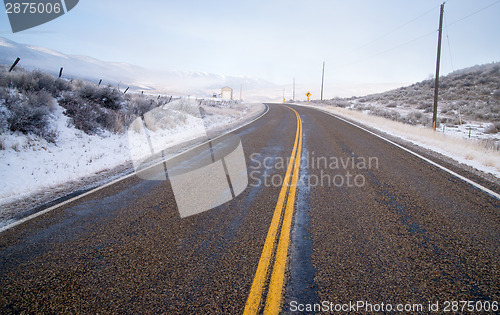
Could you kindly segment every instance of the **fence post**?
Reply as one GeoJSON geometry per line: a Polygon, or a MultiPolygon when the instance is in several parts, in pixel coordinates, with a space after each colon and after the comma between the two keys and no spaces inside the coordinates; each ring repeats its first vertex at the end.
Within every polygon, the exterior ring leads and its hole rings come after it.
{"type": "Polygon", "coordinates": [[[19,62],[20,60],[20,59],[18,56],[15,61],[11,67],[10,66],[9,72],[11,72],[19,62]]]}

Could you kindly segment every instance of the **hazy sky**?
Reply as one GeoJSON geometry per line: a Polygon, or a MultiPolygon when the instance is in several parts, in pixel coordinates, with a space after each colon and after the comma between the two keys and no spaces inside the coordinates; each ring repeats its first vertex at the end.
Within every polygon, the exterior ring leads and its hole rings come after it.
{"type": "MultiPolygon", "coordinates": [[[[320,84],[322,62],[326,61],[326,83],[343,83],[347,84],[396,82],[413,83],[427,78],[434,73],[436,54],[439,6],[443,1],[429,0],[414,1],[392,0],[307,0],[170,0],[166,1],[80,0],[79,4],[63,17],[27,31],[12,34],[6,14],[0,14],[0,36],[22,43],[43,46],[69,54],[87,55],[107,61],[126,62],[150,68],[202,71],[226,75],[243,75],[261,78],[279,84],[288,84],[295,77],[298,84],[320,84]]],[[[500,60],[500,0],[449,0],[445,6],[445,24],[443,36],[442,75],[460,68],[500,60]]]]}

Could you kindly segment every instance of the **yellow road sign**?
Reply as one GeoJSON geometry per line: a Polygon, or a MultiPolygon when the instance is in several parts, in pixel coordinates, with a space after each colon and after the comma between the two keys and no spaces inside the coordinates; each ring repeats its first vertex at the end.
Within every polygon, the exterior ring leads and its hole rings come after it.
{"type": "Polygon", "coordinates": [[[310,97],[312,94],[309,92],[307,92],[306,95],[308,97],[310,97]]]}

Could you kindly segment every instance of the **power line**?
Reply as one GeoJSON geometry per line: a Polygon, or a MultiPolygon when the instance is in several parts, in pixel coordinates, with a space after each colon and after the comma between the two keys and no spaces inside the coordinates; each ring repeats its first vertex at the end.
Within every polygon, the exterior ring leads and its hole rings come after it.
{"type": "Polygon", "coordinates": [[[437,8],[439,8],[439,5],[438,5],[427,11],[407,22],[388,32],[354,49],[354,50],[358,50],[367,46],[368,46],[373,43],[394,33],[406,26],[412,23],[426,15],[432,12],[437,8]]]}
{"type": "MultiPolygon", "coordinates": [[[[365,60],[371,58],[382,55],[399,48],[410,44],[421,39],[436,33],[436,31],[432,31],[408,41],[402,43],[397,45],[390,48],[374,54],[362,60],[352,63],[354,64],[365,60]]],[[[447,30],[448,27],[468,18],[497,4],[500,3],[500,0],[497,1],[478,10],[455,21],[451,23],[446,25],[447,30]]],[[[451,56],[451,48],[449,40],[448,31],[447,32],[447,37],[448,45],[450,53],[450,58],[452,65],[452,69],[454,69],[453,62],[451,56]]],[[[414,19],[409,22],[405,23],[404,25],[408,24],[417,19],[427,14],[429,11],[425,13],[414,19]]],[[[431,10],[433,10],[437,7],[435,7],[431,10]]],[[[378,38],[385,37],[383,36],[378,38]]],[[[391,33],[395,31],[389,32],[391,33]]],[[[374,40],[370,42],[374,42],[374,40]]]]}
{"type": "MultiPolygon", "coordinates": [[[[370,45],[375,42],[392,34],[406,26],[416,21],[430,13],[434,11],[435,9],[440,7],[440,5],[437,5],[425,12],[392,30],[364,44],[352,50],[345,55],[349,55],[353,52],[361,49],[370,45]]],[[[347,64],[350,65],[356,64],[366,60],[389,52],[412,43],[430,35],[435,33],[437,31],[432,31],[408,41],[402,43],[395,46],[372,55],[357,61],[347,64]]]]}
{"type": "Polygon", "coordinates": [[[500,0],[497,1],[478,10],[457,20],[449,24],[448,26],[454,25],[455,24],[470,17],[474,15],[491,7],[492,6],[497,4],[500,3],[500,0]]]}
{"type": "MultiPolygon", "coordinates": [[[[422,39],[436,33],[437,30],[432,31],[387,49],[358,60],[351,63],[344,64],[343,66],[349,66],[363,62],[367,60],[387,53],[422,39]]],[[[450,57],[451,67],[454,72],[454,67],[449,36],[448,29],[451,26],[462,21],[487,9],[499,3],[500,3],[500,0],[498,0],[469,14],[453,22],[446,25],[446,31],[447,41],[450,57]]],[[[394,33],[402,28],[407,25],[419,19],[428,14],[436,9],[440,5],[438,5],[407,22],[392,30],[362,45],[355,49],[351,50],[348,54],[358,50],[367,46],[377,41],[394,33]]]]}
{"type": "Polygon", "coordinates": [[[367,60],[387,53],[402,47],[410,44],[424,38],[436,33],[436,31],[432,31],[432,32],[427,33],[410,40],[397,45],[390,48],[377,53],[373,54],[362,59],[360,59],[351,63],[345,64],[345,66],[349,66],[363,62],[367,60]]]}
{"type": "Polygon", "coordinates": [[[405,42],[397,45],[393,47],[383,51],[375,54],[370,57],[375,57],[386,53],[399,48],[410,44],[421,39],[436,33],[436,31],[432,31],[432,32],[427,33],[411,40],[405,42]]]}
{"type": "Polygon", "coordinates": [[[450,42],[448,28],[447,20],[446,19],[446,15],[444,18],[446,34],[447,41],[449,54],[450,58],[450,60],[452,71],[454,71],[454,68],[452,54],[450,42]]]}

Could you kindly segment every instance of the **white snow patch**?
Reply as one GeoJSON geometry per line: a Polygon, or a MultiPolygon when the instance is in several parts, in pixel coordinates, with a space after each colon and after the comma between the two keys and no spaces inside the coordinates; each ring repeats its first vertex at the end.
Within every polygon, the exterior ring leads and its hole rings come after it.
{"type": "Polygon", "coordinates": [[[68,57],[58,52],[44,47],[34,46],[25,46],[30,49],[41,52],[51,55],[59,57],[66,59],[68,59],[68,57]]]}
{"type": "Polygon", "coordinates": [[[4,179],[0,192],[0,204],[9,203],[28,195],[71,181],[111,168],[127,161],[129,155],[126,139],[122,135],[106,134],[90,136],[72,127],[68,127],[68,118],[62,114],[64,108],[58,107],[54,116],[54,123],[59,134],[57,144],[49,143],[37,137],[14,134],[7,134],[2,136],[5,150],[0,151],[0,160],[2,164],[0,168],[0,176],[4,179]]]}
{"type": "Polygon", "coordinates": [[[0,46],[9,47],[7,48],[12,48],[15,46],[11,44],[6,41],[5,39],[0,37],[0,46]]]}

